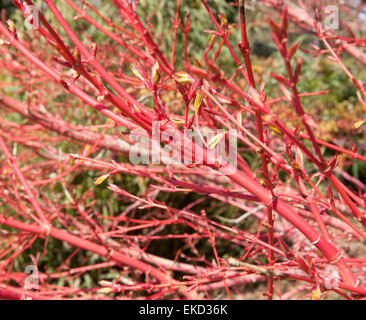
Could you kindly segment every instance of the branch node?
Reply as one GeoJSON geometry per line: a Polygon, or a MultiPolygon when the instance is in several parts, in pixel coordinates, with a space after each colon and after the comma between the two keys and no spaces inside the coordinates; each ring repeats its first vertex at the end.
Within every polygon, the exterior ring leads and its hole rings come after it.
{"type": "Polygon", "coordinates": [[[319,238],[311,243],[314,245],[314,246],[319,243],[320,239],[321,239],[321,235],[319,233],[318,237],[319,238]]]}
{"type": "Polygon", "coordinates": [[[334,258],[330,259],[329,263],[332,264],[337,264],[343,257],[343,253],[341,251],[340,249],[334,258]]]}

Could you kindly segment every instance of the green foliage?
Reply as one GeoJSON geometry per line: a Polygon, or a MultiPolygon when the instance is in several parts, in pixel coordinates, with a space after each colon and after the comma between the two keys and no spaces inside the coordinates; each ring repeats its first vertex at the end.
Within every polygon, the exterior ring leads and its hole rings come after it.
{"type": "MultiPolygon", "coordinates": [[[[105,37],[93,26],[83,19],[73,20],[73,17],[77,15],[73,9],[63,0],[53,0],[56,6],[64,18],[74,30],[78,33],[88,34],[97,43],[104,41],[105,37]]],[[[66,35],[66,34],[44,1],[40,0],[33,0],[34,4],[45,17],[50,24],[63,36],[65,43],[73,47],[71,40],[66,35]]],[[[114,17],[115,7],[111,1],[93,0],[94,1],[89,1],[101,14],[107,17],[114,17]]],[[[15,10],[11,17],[16,24],[17,30],[25,33],[25,34],[29,33],[24,24],[25,19],[20,10],[15,10]]],[[[104,25],[105,21],[99,16],[90,10],[87,10],[88,14],[92,16],[100,24],[104,25]]],[[[74,1],[81,10],[84,7],[80,0],[74,1]]],[[[9,8],[14,8],[14,5],[9,4],[9,8]]],[[[12,11],[8,12],[9,17],[12,11]]],[[[84,44],[88,46],[88,43],[84,44]]]]}

